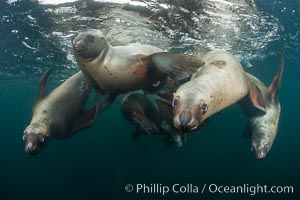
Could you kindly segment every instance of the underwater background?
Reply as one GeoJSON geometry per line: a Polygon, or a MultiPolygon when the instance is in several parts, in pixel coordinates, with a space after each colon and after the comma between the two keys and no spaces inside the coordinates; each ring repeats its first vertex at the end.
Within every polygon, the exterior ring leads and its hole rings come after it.
{"type": "Polygon", "coordinates": [[[299,82],[300,68],[299,64],[300,48],[300,1],[277,0],[235,1],[212,0],[152,1],[78,1],[52,4],[56,1],[2,0],[0,4],[0,118],[1,128],[0,151],[0,199],[63,199],[67,200],[84,199],[217,199],[300,199],[300,144],[299,126],[300,98],[299,82]],[[161,137],[142,136],[136,141],[132,141],[131,134],[135,128],[121,116],[119,105],[120,99],[99,115],[97,121],[92,127],[81,132],[67,140],[52,140],[40,154],[33,157],[25,153],[22,139],[23,131],[30,122],[32,107],[37,95],[39,78],[47,68],[54,67],[54,71],[50,76],[47,87],[49,91],[59,85],[64,79],[79,71],[71,47],[71,39],[77,31],[86,28],[96,28],[102,30],[107,36],[109,42],[114,45],[125,45],[131,43],[151,44],[170,51],[193,55],[202,50],[215,49],[226,49],[233,53],[241,62],[246,70],[259,77],[266,85],[270,83],[279,66],[278,51],[283,53],[285,61],[285,68],[279,96],[282,108],[277,137],[270,152],[265,160],[256,160],[250,149],[250,140],[242,137],[247,121],[239,107],[235,104],[210,119],[206,128],[199,133],[188,136],[186,145],[181,148],[165,149],[161,137]],[[230,185],[256,184],[272,186],[294,186],[294,194],[212,194],[208,192],[201,194],[145,194],[127,193],[124,188],[128,184],[145,184],[159,184],[171,186],[177,183],[181,185],[193,184],[200,187],[204,184],[230,185]]]}

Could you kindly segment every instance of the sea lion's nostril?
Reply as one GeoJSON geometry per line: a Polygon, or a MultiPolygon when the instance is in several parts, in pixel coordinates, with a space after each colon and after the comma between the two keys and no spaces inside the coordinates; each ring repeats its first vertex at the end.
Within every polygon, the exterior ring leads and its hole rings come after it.
{"type": "Polygon", "coordinates": [[[72,43],[74,48],[78,50],[82,42],[80,42],[82,41],[76,38],[72,41],[72,43]]]}
{"type": "Polygon", "coordinates": [[[32,149],[33,145],[31,142],[27,144],[27,147],[30,151],[32,149]]]}
{"type": "Polygon", "coordinates": [[[183,128],[187,128],[186,127],[189,121],[188,117],[184,116],[183,116],[181,117],[180,118],[180,122],[183,128]]]}
{"type": "Polygon", "coordinates": [[[257,159],[262,159],[266,156],[265,155],[263,152],[259,152],[261,153],[258,153],[257,157],[259,158],[257,159]]]}

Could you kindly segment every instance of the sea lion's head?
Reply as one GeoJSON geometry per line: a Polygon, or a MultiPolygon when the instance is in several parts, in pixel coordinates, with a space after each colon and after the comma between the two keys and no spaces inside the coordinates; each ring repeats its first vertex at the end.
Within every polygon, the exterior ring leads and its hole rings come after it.
{"type": "Polygon", "coordinates": [[[260,136],[266,136],[265,133],[266,132],[256,133],[255,132],[253,133],[255,138],[252,142],[251,152],[252,151],[253,151],[255,155],[256,158],[261,160],[265,158],[270,150],[273,143],[273,141],[272,139],[268,137],[263,137],[263,138],[260,136]],[[258,137],[255,136],[255,134],[258,134],[258,137]]]}
{"type": "Polygon", "coordinates": [[[86,60],[92,60],[97,57],[99,56],[99,54],[107,49],[108,44],[104,35],[101,31],[94,29],[85,29],[87,30],[80,31],[78,32],[72,41],[72,45],[76,55],[86,60]]]}
{"type": "Polygon", "coordinates": [[[206,93],[198,92],[195,88],[192,82],[187,82],[179,87],[179,88],[173,96],[173,102],[172,102],[174,118],[174,125],[175,127],[184,131],[191,131],[197,129],[203,121],[202,119],[204,115],[205,115],[209,108],[209,98],[204,94],[206,93]]]}
{"type": "Polygon", "coordinates": [[[24,130],[23,139],[25,143],[25,150],[28,154],[32,155],[36,155],[42,151],[42,150],[47,144],[50,139],[47,128],[44,125],[40,124],[31,124],[24,130]]]}

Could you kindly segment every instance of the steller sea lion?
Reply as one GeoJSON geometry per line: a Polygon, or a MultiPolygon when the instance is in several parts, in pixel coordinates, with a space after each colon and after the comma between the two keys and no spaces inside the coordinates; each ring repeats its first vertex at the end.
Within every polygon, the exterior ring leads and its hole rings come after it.
{"type": "Polygon", "coordinates": [[[158,106],[144,95],[139,93],[132,93],[127,95],[122,99],[121,104],[121,112],[125,119],[137,126],[137,127],[132,136],[135,141],[138,138],[140,134],[145,132],[149,135],[165,135],[165,143],[167,147],[174,145],[180,148],[184,143],[184,139],[183,135],[179,133],[176,129],[171,127],[165,120],[163,117],[164,113],[160,111],[158,106]]]}
{"type": "Polygon", "coordinates": [[[159,132],[159,124],[161,120],[159,116],[159,111],[156,105],[148,99],[142,94],[138,93],[127,94],[122,100],[121,103],[121,112],[124,118],[130,122],[135,125],[137,125],[148,134],[152,135],[159,132]]]}
{"type": "Polygon", "coordinates": [[[259,88],[263,95],[266,110],[266,114],[262,115],[261,114],[251,110],[249,106],[247,101],[241,101],[240,105],[247,117],[249,121],[249,123],[245,131],[244,136],[251,136],[252,140],[252,150],[254,150],[255,155],[257,159],[264,159],[270,150],[272,146],[277,133],[281,109],[280,103],[278,97],[278,91],[281,85],[282,75],[284,68],[284,63],[282,54],[279,54],[280,60],[280,66],[270,85],[267,87],[257,78],[251,74],[247,74],[251,82],[259,88]]]}
{"type": "Polygon", "coordinates": [[[25,151],[32,155],[38,154],[48,143],[53,137],[58,138],[65,139],[70,137],[79,131],[92,125],[95,121],[97,115],[99,104],[99,97],[97,96],[94,104],[89,108],[84,110],[83,108],[89,97],[92,87],[91,85],[84,75],[80,71],[66,80],[49,94],[47,94],[45,87],[47,80],[52,68],[50,68],[42,76],[39,83],[39,93],[33,109],[32,119],[30,123],[24,131],[23,138],[25,142],[25,151]]]}
{"type": "Polygon", "coordinates": [[[88,29],[83,31],[79,31],[72,41],[72,45],[75,53],[75,56],[81,70],[102,93],[107,93],[108,97],[105,103],[109,104],[114,100],[117,95],[140,89],[150,92],[159,88],[163,85],[164,80],[168,77],[177,78],[181,78],[189,75],[196,71],[196,67],[192,66],[177,65],[173,66],[157,66],[152,63],[152,55],[155,53],[164,51],[159,48],[149,45],[114,46],[109,44],[101,31],[93,29],[88,29]]]}
{"type": "MultiPolygon", "coordinates": [[[[251,101],[253,106],[265,113],[262,93],[249,81],[243,68],[236,58],[228,52],[219,50],[214,50],[203,53],[197,57],[205,65],[199,66],[198,70],[194,73],[189,81],[181,85],[173,95],[173,100],[174,124],[176,128],[188,131],[197,129],[207,118],[247,96],[251,101]]],[[[157,65],[175,65],[180,62],[182,62],[182,55],[179,55],[165,52],[157,54],[153,57],[153,62],[157,65]]],[[[195,58],[186,55],[185,65],[195,65],[195,58]]]]}

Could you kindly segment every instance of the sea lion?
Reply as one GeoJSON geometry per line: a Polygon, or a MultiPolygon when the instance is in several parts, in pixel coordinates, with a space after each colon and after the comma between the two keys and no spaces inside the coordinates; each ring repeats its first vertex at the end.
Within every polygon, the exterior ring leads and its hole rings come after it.
{"type": "Polygon", "coordinates": [[[25,142],[25,151],[31,155],[36,155],[44,148],[53,137],[63,139],[69,138],[77,132],[92,125],[95,121],[99,106],[99,96],[96,97],[94,105],[87,109],[83,109],[84,106],[89,97],[92,87],[90,83],[84,75],[80,71],[66,80],[49,94],[47,94],[45,86],[49,75],[52,69],[51,67],[42,76],[39,83],[39,93],[33,109],[32,119],[30,123],[24,131],[23,138],[25,142]]]}
{"type": "MultiPolygon", "coordinates": [[[[201,60],[204,65],[199,66],[198,70],[194,73],[189,81],[181,85],[173,95],[174,126],[185,131],[189,131],[197,129],[207,118],[229,106],[237,102],[247,95],[247,96],[251,101],[253,106],[265,113],[263,98],[259,90],[249,81],[243,68],[236,58],[228,52],[219,50],[204,52],[198,56],[197,59],[201,60]]],[[[154,65],[175,65],[182,60],[182,55],[163,52],[165,53],[156,54],[153,58],[154,65]]],[[[195,58],[186,55],[185,65],[194,65],[195,58]]]]}
{"type": "Polygon", "coordinates": [[[249,109],[248,102],[242,101],[240,104],[249,121],[249,123],[245,131],[244,136],[251,136],[252,140],[252,148],[251,148],[254,152],[257,159],[264,159],[270,150],[272,146],[277,133],[281,109],[280,103],[278,97],[278,91],[281,85],[282,76],[284,68],[284,63],[282,54],[279,54],[280,60],[280,64],[279,68],[270,85],[267,87],[256,77],[250,74],[247,75],[252,83],[257,86],[262,93],[264,99],[266,110],[266,114],[262,115],[249,109]]]}
{"type": "Polygon", "coordinates": [[[72,41],[72,45],[74,50],[76,59],[82,72],[87,76],[102,93],[108,93],[107,104],[113,102],[116,96],[131,91],[142,89],[148,92],[158,89],[162,86],[166,77],[178,78],[180,79],[191,74],[197,70],[194,66],[185,66],[181,65],[171,66],[157,66],[152,63],[152,55],[157,52],[162,52],[162,49],[149,45],[138,45],[138,44],[126,46],[113,46],[109,44],[101,31],[93,29],[88,29],[83,31],[79,31],[72,41]]]}
{"type": "Polygon", "coordinates": [[[156,95],[155,96],[156,103],[159,109],[160,117],[166,122],[168,126],[164,126],[164,131],[170,136],[165,139],[166,148],[174,145],[174,143],[176,147],[181,147],[185,144],[187,140],[186,135],[182,131],[177,129],[174,125],[173,120],[173,110],[172,103],[171,105],[172,100],[170,100],[168,93],[160,93],[156,95]]]}
{"type": "Polygon", "coordinates": [[[121,112],[124,118],[130,122],[136,125],[137,125],[148,134],[152,135],[159,132],[159,123],[161,120],[159,116],[159,111],[157,107],[148,99],[142,94],[138,93],[131,93],[127,95],[121,100],[121,112]]]}
{"type": "Polygon", "coordinates": [[[160,111],[158,106],[152,101],[150,100],[144,95],[140,93],[132,93],[127,95],[122,99],[121,104],[121,112],[125,119],[137,126],[137,127],[132,136],[135,141],[142,133],[146,133],[149,135],[165,135],[165,142],[167,148],[173,145],[179,147],[183,146],[184,142],[184,136],[177,131],[174,127],[172,128],[162,117],[164,113],[160,111]]]}

